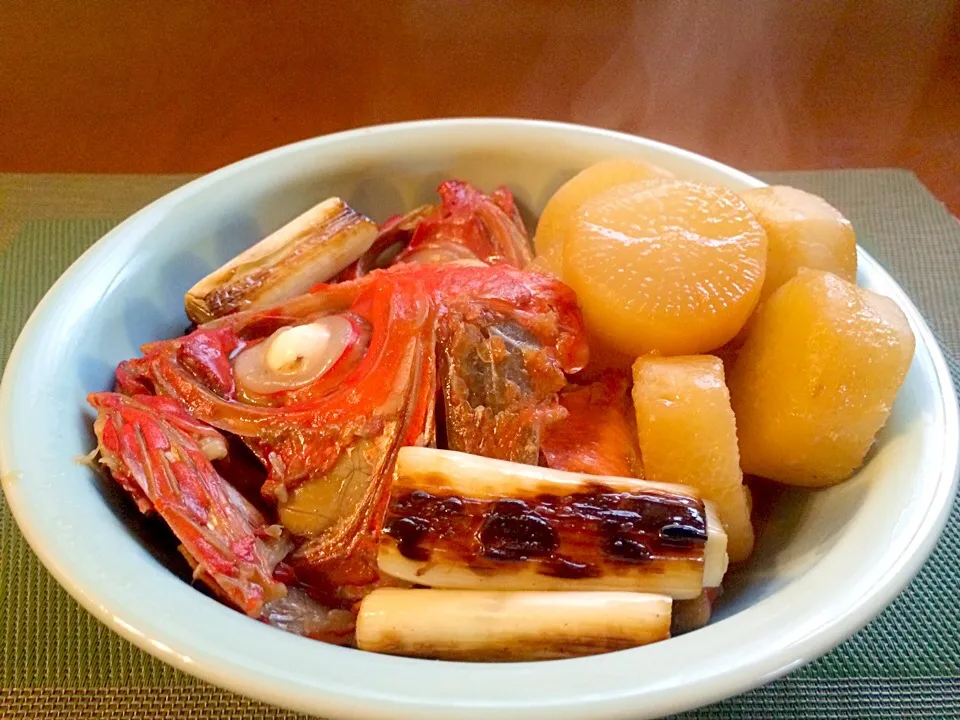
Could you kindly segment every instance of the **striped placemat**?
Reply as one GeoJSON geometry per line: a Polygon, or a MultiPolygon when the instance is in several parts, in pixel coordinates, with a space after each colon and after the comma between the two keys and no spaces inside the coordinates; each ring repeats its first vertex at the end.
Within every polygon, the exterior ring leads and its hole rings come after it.
{"type": "MultiPolygon", "coordinates": [[[[262,720],[299,717],[211,686],[166,666],[113,634],[77,606],[33,557],[0,499],[0,719],[95,718],[99,720],[198,719],[262,720]]],[[[686,720],[741,718],[960,718],[960,511],[956,502],[947,528],[932,558],[907,590],[874,622],[824,657],[782,679],[747,694],[678,717],[686,720]]],[[[183,176],[0,175],[0,369],[29,313],[55,279],[85,249],[129,213],[190,178],[183,176]]],[[[853,221],[860,241],[903,285],[941,338],[957,385],[960,381],[960,249],[960,223],[909,173],[893,169],[759,174],[769,182],[795,185],[826,197],[853,221]]]]}

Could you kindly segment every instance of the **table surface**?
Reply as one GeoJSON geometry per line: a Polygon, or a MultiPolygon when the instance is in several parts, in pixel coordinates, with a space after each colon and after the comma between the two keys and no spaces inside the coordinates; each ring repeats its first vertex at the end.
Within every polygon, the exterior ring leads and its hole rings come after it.
{"type": "Polygon", "coordinates": [[[764,0],[648,0],[644,1],[512,0],[293,2],[286,0],[156,0],[146,3],[87,0],[83,3],[4,0],[0,27],[0,172],[201,172],[290,141],[360,125],[428,117],[475,115],[527,116],[584,123],[641,134],[701,152],[738,167],[760,170],[889,166],[909,168],[957,214],[960,209],[960,0],[764,0]]]}
{"type": "MultiPolygon", "coordinates": [[[[49,576],[26,546],[0,497],[0,643],[0,717],[4,720],[182,720],[302,720],[306,719],[215,688],[176,671],[130,645],[81,610],[49,576]]],[[[939,545],[916,579],[874,622],[823,657],[762,688],[703,709],[677,716],[675,720],[768,720],[773,717],[831,720],[850,719],[960,718],[960,506],[956,501],[939,545]]],[[[44,292],[79,254],[130,212],[190,178],[186,176],[0,175],[0,372],[21,326],[44,292]]],[[[763,173],[763,180],[801,187],[825,197],[853,221],[860,244],[891,272],[913,299],[942,342],[955,382],[960,386],[960,289],[955,276],[960,263],[960,225],[908,172],[853,170],[838,172],[763,173]]]]}

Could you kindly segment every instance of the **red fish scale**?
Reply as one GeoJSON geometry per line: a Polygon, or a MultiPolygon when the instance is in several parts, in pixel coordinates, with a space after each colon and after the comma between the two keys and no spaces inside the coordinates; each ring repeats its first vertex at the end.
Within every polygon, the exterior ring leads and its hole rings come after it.
{"type": "MultiPolygon", "coordinates": [[[[209,575],[231,602],[248,614],[259,615],[266,600],[283,597],[285,586],[272,579],[273,567],[269,558],[275,554],[273,546],[287,542],[285,538],[271,538],[264,530],[266,522],[262,515],[216,472],[190,435],[184,432],[151,405],[162,407],[169,401],[154,402],[157,398],[129,397],[113,393],[92,393],[87,400],[101,413],[97,425],[102,462],[114,469],[114,477],[135,496],[142,511],[153,510],[164,519],[190,556],[209,575]]],[[[175,410],[174,418],[180,422],[180,410],[175,410]]],[[[207,428],[205,434],[216,432],[207,428]]]]}
{"type": "MultiPolygon", "coordinates": [[[[379,437],[389,429],[398,435],[389,443],[379,477],[365,478],[364,502],[325,534],[325,542],[314,542],[302,555],[326,577],[344,585],[362,585],[376,579],[375,544],[386,503],[393,458],[401,445],[433,443],[433,412],[436,390],[436,337],[439,320],[449,312],[481,318],[492,313],[505,316],[527,328],[543,347],[543,363],[553,364],[555,372],[577,372],[587,361],[587,349],[579,311],[572,291],[554,278],[505,266],[405,264],[371,273],[355,281],[315,287],[310,293],[267,310],[240,313],[209,323],[185,338],[149,344],[145,358],[124,362],[118,370],[118,391],[139,392],[148,387],[176,399],[191,418],[242,437],[269,469],[263,495],[282,497],[299,483],[326,474],[355,441],[379,437]],[[322,395],[278,393],[263,399],[267,404],[252,404],[235,396],[233,378],[224,376],[234,350],[259,339],[256,332],[272,331],[285,324],[302,323],[333,312],[352,312],[372,329],[367,352],[337,386],[322,395]]],[[[524,410],[528,423],[535,414],[556,412],[554,407],[524,410]]],[[[122,456],[136,478],[136,454],[122,456]]],[[[210,512],[217,512],[218,498],[210,498],[210,512]]],[[[183,422],[171,412],[168,424],[183,422]]],[[[210,557],[221,568],[219,555],[210,557]]]]}

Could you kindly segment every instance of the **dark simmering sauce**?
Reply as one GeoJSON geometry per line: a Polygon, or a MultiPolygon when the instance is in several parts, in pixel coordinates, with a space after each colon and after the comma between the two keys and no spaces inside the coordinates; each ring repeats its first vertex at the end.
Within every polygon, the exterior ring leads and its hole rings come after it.
{"type": "Polygon", "coordinates": [[[706,517],[702,503],[695,499],[652,492],[638,493],[617,492],[605,486],[595,484],[582,493],[493,500],[434,494],[420,490],[393,494],[385,519],[384,532],[396,541],[399,553],[410,560],[426,562],[436,555],[463,562],[474,570],[495,569],[522,562],[536,563],[538,573],[570,579],[597,577],[605,566],[656,565],[658,561],[677,558],[700,559],[707,537],[706,517]]]}

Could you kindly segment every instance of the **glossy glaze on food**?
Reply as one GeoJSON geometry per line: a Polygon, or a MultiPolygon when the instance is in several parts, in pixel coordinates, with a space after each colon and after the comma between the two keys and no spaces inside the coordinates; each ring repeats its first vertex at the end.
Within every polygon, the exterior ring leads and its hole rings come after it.
{"type": "Polygon", "coordinates": [[[452,588],[530,590],[628,590],[663,593],[674,598],[693,598],[705,587],[718,584],[726,567],[726,538],[712,509],[683,486],[565,472],[438,449],[404,448],[399,453],[379,551],[379,567],[384,574],[413,583],[452,588]]]}
{"type": "Polygon", "coordinates": [[[115,392],[91,393],[100,462],[146,514],[156,512],[170,527],[195,578],[225,603],[285,631],[374,651],[445,659],[522,660],[576,656],[654,642],[707,623],[729,563],[747,561],[754,544],[751,509],[740,466],[794,484],[825,484],[849,477],[885,420],[912,356],[912,335],[896,306],[828,273],[809,275],[804,258],[850,265],[852,231],[840,214],[817,199],[785,189],[741,198],[729,190],[675,179],[659,168],[613,159],[587,170],[562,188],[540,222],[538,261],[511,193],[502,187],[487,195],[461,180],[441,183],[440,201],[389,219],[379,227],[336,197],[318,204],[192,287],[184,301],[193,325],[183,337],[151,342],[117,367],[115,392]],[[787,280],[755,313],[768,261],[787,280]],[[709,355],[667,356],[721,351],[732,368],[729,395],[721,361],[709,355]],[[828,240],[809,240],[824,223],[835,231],[828,240]]]}
{"type": "Polygon", "coordinates": [[[702,502],[687,498],[650,493],[620,493],[598,484],[577,495],[563,496],[510,497],[498,500],[469,498],[446,494],[432,495],[419,489],[392,497],[385,517],[384,532],[396,541],[400,553],[412,560],[427,561],[438,555],[454,555],[476,572],[508,570],[511,563],[532,561],[540,574],[565,578],[600,577],[601,566],[642,564],[652,568],[666,560],[699,560],[706,540],[706,522],[702,502]]]}

